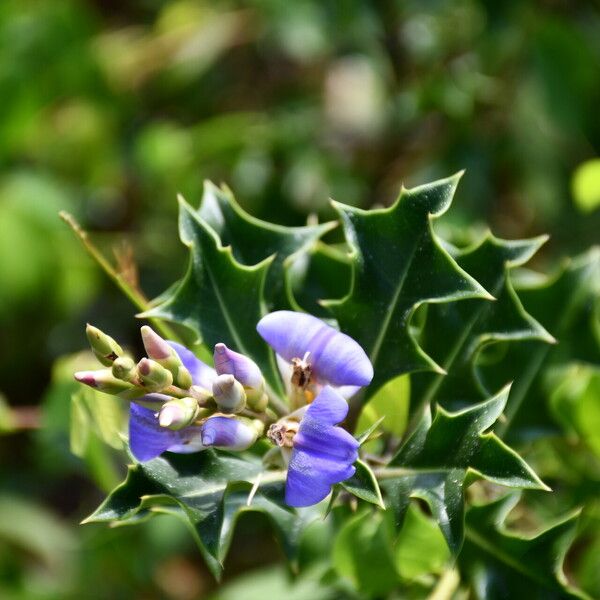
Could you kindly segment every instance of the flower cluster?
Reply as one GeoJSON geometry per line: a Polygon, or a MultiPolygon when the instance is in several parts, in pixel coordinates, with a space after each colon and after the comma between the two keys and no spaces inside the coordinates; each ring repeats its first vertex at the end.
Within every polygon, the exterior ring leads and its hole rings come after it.
{"type": "Polygon", "coordinates": [[[329,494],[332,486],[352,476],[355,470],[353,463],[358,459],[358,441],[339,425],[346,417],[348,410],[347,398],[361,387],[369,384],[373,376],[373,368],[363,349],[353,340],[311,315],[288,311],[279,311],[266,315],[257,325],[258,332],[275,352],[286,387],[290,408],[288,414],[278,416],[270,409],[263,376],[256,362],[221,343],[216,344],[213,355],[214,367],[208,366],[182,345],[162,338],[149,327],[142,327],[142,337],[147,355],[136,364],[114,340],[96,328],[88,325],[87,334],[93,351],[105,369],[75,373],[77,380],[98,390],[117,395],[130,401],[129,443],[132,454],[139,461],[151,460],[166,451],[181,453],[197,452],[210,447],[232,451],[242,451],[251,447],[269,425],[266,436],[275,446],[265,457],[265,463],[279,462],[287,467],[286,502],[291,506],[307,506],[319,502],[329,494]]]}

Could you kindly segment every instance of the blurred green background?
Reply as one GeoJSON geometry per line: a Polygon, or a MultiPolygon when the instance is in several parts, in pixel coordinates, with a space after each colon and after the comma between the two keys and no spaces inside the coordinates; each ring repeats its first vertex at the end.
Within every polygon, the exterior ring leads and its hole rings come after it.
{"type": "MultiPolygon", "coordinates": [[[[454,241],[466,241],[487,222],[498,236],[515,237],[551,233],[539,263],[583,250],[600,239],[600,3],[594,0],[490,0],[329,1],[2,0],[0,7],[0,363],[0,426],[8,433],[0,439],[0,598],[150,598],[187,599],[205,597],[215,589],[184,526],[164,517],[133,529],[112,530],[78,524],[124,474],[119,440],[93,430],[85,440],[69,440],[69,414],[86,421],[84,405],[70,406],[72,364],[87,359],[68,357],[86,346],[83,326],[88,320],[133,346],[137,339],[134,309],[92,263],[57,214],[62,208],[73,213],[107,254],[115,244],[120,264],[130,268],[134,257],[143,291],[152,298],[182,274],[186,256],[176,237],[176,193],[197,205],[204,178],[230,185],[242,206],[256,216],[284,224],[302,224],[312,212],[330,219],[329,198],[367,208],[392,202],[402,182],[411,186],[467,168],[452,210],[442,225],[454,241]]],[[[290,591],[277,549],[261,520],[245,520],[236,538],[225,577],[231,581],[218,598],[251,597],[286,593],[288,599],[330,597],[333,592],[306,579],[290,591]]],[[[310,543],[323,543],[318,530],[310,543]]]]}

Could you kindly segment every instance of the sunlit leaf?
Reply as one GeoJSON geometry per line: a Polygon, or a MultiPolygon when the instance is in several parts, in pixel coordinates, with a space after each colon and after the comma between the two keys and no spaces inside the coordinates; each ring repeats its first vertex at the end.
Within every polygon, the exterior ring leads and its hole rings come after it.
{"type": "Polygon", "coordinates": [[[347,296],[340,300],[329,300],[326,304],[340,324],[341,330],[357,340],[369,355],[374,366],[375,377],[367,392],[367,398],[382,385],[397,375],[415,371],[443,371],[420,347],[409,327],[412,315],[419,305],[435,302],[446,302],[471,298],[489,298],[487,291],[457,264],[440,243],[432,229],[432,220],[446,212],[450,205],[461,174],[449,178],[408,190],[403,188],[396,203],[390,208],[366,211],[335,203],[335,207],[341,215],[347,240],[351,248],[353,281],[347,296]]]}

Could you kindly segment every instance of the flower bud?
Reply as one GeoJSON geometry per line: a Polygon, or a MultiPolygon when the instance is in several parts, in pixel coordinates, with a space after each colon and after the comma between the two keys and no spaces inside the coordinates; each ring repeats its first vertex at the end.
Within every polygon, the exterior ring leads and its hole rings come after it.
{"type": "Polygon", "coordinates": [[[213,382],[212,388],[214,400],[221,411],[225,413],[234,413],[239,412],[245,408],[246,402],[246,394],[241,383],[236,380],[233,375],[227,374],[217,376],[213,382]]]}
{"type": "Polygon", "coordinates": [[[214,416],[207,419],[201,427],[202,445],[232,451],[241,451],[245,450],[254,444],[259,434],[255,425],[247,419],[241,419],[237,417],[214,416]]]}
{"type": "Polygon", "coordinates": [[[118,379],[134,383],[137,376],[135,361],[129,357],[117,357],[112,364],[112,375],[118,379]]]}
{"type": "Polygon", "coordinates": [[[184,389],[189,389],[192,384],[192,377],[188,369],[184,366],[182,361],[175,349],[170,346],[168,342],[161,337],[148,326],[142,326],[141,332],[143,343],[149,358],[153,360],[171,372],[174,384],[184,389]]]}
{"type": "Polygon", "coordinates": [[[267,409],[268,403],[268,397],[266,393],[257,394],[253,393],[247,392],[247,404],[250,409],[255,412],[259,413],[263,413],[267,409]]]}
{"type": "Polygon", "coordinates": [[[112,338],[94,326],[87,324],[86,329],[86,334],[92,350],[99,362],[105,366],[111,366],[114,360],[123,355],[123,351],[120,345],[112,338]]]}
{"type": "Polygon", "coordinates": [[[135,397],[135,395],[141,395],[143,391],[138,393],[136,388],[131,384],[114,377],[110,369],[104,369],[93,371],[82,371],[74,373],[74,378],[79,382],[106,393],[114,395],[119,395],[123,397],[135,397]]]}
{"type": "Polygon", "coordinates": [[[200,410],[197,401],[189,397],[171,400],[165,403],[160,410],[158,418],[160,426],[173,430],[180,430],[192,424],[197,419],[200,410]]]}
{"type": "Polygon", "coordinates": [[[183,389],[187,390],[193,385],[193,381],[192,376],[189,370],[185,366],[181,365],[177,369],[173,376],[174,382],[177,386],[183,389]]]}
{"type": "Polygon", "coordinates": [[[173,377],[170,371],[165,368],[155,361],[147,358],[143,358],[138,362],[137,369],[139,378],[144,387],[147,391],[156,392],[160,391],[173,384],[173,377]]]}
{"type": "Polygon", "coordinates": [[[219,375],[226,374],[233,375],[243,386],[246,393],[248,407],[257,412],[262,412],[266,409],[268,402],[268,398],[265,393],[265,382],[259,367],[254,361],[244,355],[230,349],[223,343],[219,343],[215,345],[213,358],[214,360],[215,369],[219,375]]]}

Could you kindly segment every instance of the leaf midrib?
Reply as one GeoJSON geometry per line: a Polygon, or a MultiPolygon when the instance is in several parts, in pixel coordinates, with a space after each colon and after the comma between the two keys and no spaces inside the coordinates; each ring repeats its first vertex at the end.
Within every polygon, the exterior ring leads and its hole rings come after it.
{"type": "Polygon", "coordinates": [[[389,309],[382,322],[382,324],[372,349],[370,356],[372,363],[376,364],[377,359],[387,332],[388,327],[395,312],[403,287],[405,281],[422,238],[427,234],[424,230],[416,239],[408,259],[396,287],[391,301],[389,304],[389,309]]]}
{"type": "MultiPolygon", "coordinates": [[[[483,298],[475,298],[472,300],[480,300],[481,304],[473,313],[462,334],[458,338],[442,364],[443,368],[447,372],[451,369],[456,359],[459,355],[476,323],[477,323],[487,308],[490,308],[490,301],[483,298]]],[[[414,414],[421,415],[421,408],[430,403],[444,379],[445,375],[437,374],[434,380],[428,387],[426,391],[421,398],[414,414]]],[[[494,297],[497,296],[505,280],[505,276],[501,276],[492,290],[494,297]]]]}
{"type": "MultiPolygon", "coordinates": [[[[255,482],[242,479],[233,479],[224,481],[210,488],[202,487],[204,489],[182,494],[177,494],[177,497],[183,499],[192,498],[196,498],[220,492],[224,492],[229,484],[237,481],[241,481],[252,485],[255,482]]],[[[267,484],[276,483],[280,481],[284,481],[287,475],[287,471],[273,471],[262,474],[258,488],[259,489],[267,484]]],[[[256,475],[253,479],[256,480],[256,475]]]]}
{"type": "MultiPolygon", "coordinates": [[[[212,286],[219,305],[223,314],[226,324],[237,346],[239,352],[251,357],[252,353],[248,351],[245,345],[240,338],[229,313],[216,281],[216,279],[212,271],[211,261],[203,261],[203,263],[212,286]]],[[[282,390],[280,386],[277,393],[273,390],[269,382],[265,381],[265,385],[269,396],[280,398],[282,390]]],[[[271,356],[269,356],[269,364],[273,370],[273,362],[271,356]]],[[[220,253],[224,252],[217,247],[216,251],[220,253]]],[[[279,384],[279,380],[276,377],[276,380],[279,384]]]]}

